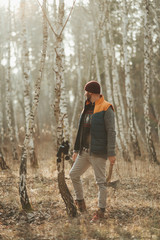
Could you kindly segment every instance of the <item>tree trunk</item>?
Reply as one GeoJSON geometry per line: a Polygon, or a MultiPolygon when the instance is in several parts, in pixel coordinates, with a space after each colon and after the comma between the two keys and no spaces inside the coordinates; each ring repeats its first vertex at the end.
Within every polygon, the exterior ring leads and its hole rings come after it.
{"type": "Polygon", "coordinates": [[[125,72],[125,85],[126,95],[127,109],[128,121],[130,138],[135,159],[141,155],[139,144],[137,139],[137,135],[134,122],[134,111],[133,96],[131,87],[130,74],[130,70],[128,53],[127,46],[127,30],[128,20],[126,6],[126,0],[123,0],[123,35],[122,33],[123,41],[124,60],[125,72]]]}
{"type": "MultiPolygon", "coordinates": [[[[110,43],[110,48],[112,59],[112,72],[113,90],[113,97],[116,108],[117,118],[117,123],[119,131],[120,138],[123,149],[123,156],[125,161],[131,161],[128,147],[125,134],[124,127],[123,127],[125,116],[124,109],[124,105],[122,99],[119,83],[119,79],[117,65],[115,56],[114,43],[112,31],[112,29],[110,16],[109,14],[108,23],[108,27],[110,43]]],[[[126,124],[125,125],[126,127],[126,124]]]]}
{"type": "Polygon", "coordinates": [[[79,112],[79,107],[81,106],[82,102],[82,68],[81,70],[82,62],[82,55],[81,53],[82,51],[80,42],[78,41],[79,42],[75,45],[77,46],[76,49],[77,61],[75,62],[79,63],[77,65],[77,76],[78,76],[76,85],[77,87],[76,91],[77,95],[75,98],[75,102],[72,116],[70,127],[70,144],[72,148],[73,146],[73,130],[75,126],[75,120],[77,116],[76,114],[79,112]]]}
{"type": "MultiPolygon", "coordinates": [[[[23,44],[22,53],[22,65],[24,80],[24,104],[25,116],[26,134],[29,135],[29,121],[31,110],[30,90],[30,75],[29,56],[28,44],[26,27],[25,20],[25,0],[22,0],[21,2],[22,20],[22,40],[23,44]]],[[[27,150],[28,152],[27,157],[29,157],[31,165],[32,168],[38,167],[38,164],[36,156],[35,151],[33,136],[31,134],[30,138],[29,147],[27,150]]]]}
{"type": "Polygon", "coordinates": [[[155,149],[152,138],[151,131],[151,127],[149,113],[149,105],[150,87],[150,37],[149,30],[150,32],[149,15],[149,2],[148,0],[144,0],[145,5],[144,16],[144,110],[145,128],[145,132],[147,141],[147,145],[149,156],[150,161],[154,162],[159,163],[157,157],[155,149]]]}
{"type": "MultiPolygon", "coordinates": [[[[55,98],[55,102],[54,109],[57,125],[57,149],[61,149],[61,147],[64,141],[69,140],[69,127],[67,114],[66,99],[65,89],[64,78],[64,57],[63,40],[63,36],[61,32],[63,28],[64,14],[64,0],[60,0],[62,1],[59,1],[58,20],[59,24],[57,31],[56,44],[56,77],[55,98]]],[[[61,195],[65,203],[67,212],[68,215],[74,217],[77,215],[77,211],[72,196],[69,191],[69,190],[65,181],[64,153],[63,152],[62,153],[63,149],[59,157],[57,152],[57,156],[58,158],[57,160],[58,180],[58,184],[61,195]]]]}
{"type": "Polygon", "coordinates": [[[95,30],[94,28],[93,37],[93,53],[95,64],[96,78],[98,83],[101,84],[100,72],[99,67],[98,59],[97,52],[97,42],[95,30]]]}
{"type": "Polygon", "coordinates": [[[55,51],[56,53],[56,71],[55,69],[56,75],[56,79],[55,94],[55,98],[54,111],[57,124],[57,148],[61,145],[63,137],[68,140],[69,138],[69,127],[67,114],[66,99],[65,87],[64,76],[64,53],[63,40],[63,36],[64,35],[60,34],[63,27],[64,13],[64,2],[63,0],[59,2],[59,9],[58,14],[59,24],[57,28],[56,45],[55,51]]]}
{"type": "Polygon", "coordinates": [[[153,17],[153,21],[155,25],[153,29],[153,26],[151,30],[153,32],[149,33],[151,34],[151,62],[150,60],[151,68],[151,77],[152,75],[151,82],[152,87],[151,89],[152,101],[155,114],[156,118],[157,126],[157,130],[158,140],[160,143],[160,115],[158,107],[159,106],[159,102],[157,101],[159,92],[157,90],[157,84],[159,84],[159,68],[156,67],[159,66],[159,60],[160,58],[158,49],[157,48],[160,44],[160,26],[158,20],[155,3],[155,1],[153,1],[152,4],[149,5],[149,11],[152,13],[153,17]],[[155,41],[153,36],[157,36],[155,41]],[[154,49],[157,49],[156,53],[154,50],[154,49]]]}
{"type": "Polygon", "coordinates": [[[11,87],[10,89],[11,83],[11,65],[10,67],[11,55],[10,39],[11,31],[11,22],[10,5],[10,0],[9,0],[8,9],[8,19],[9,23],[8,30],[8,46],[7,50],[8,54],[8,61],[6,82],[6,113],[8,126],[10,141],[11,142],[12,154],[13,160],[18,160],[18,155],[16,149],[14,136],[14,132],[12,120],[11,111],[11,87]]]}
{"type": "Polygon", "coordinates": [[[9,168],[6,163],[4,158],[3,155],[1,148],[0,149],[0,168],[3,170],[9,169],[9,168]]]}
{"type": "Polygon", "coordinates": [[[101,16],[99,21],[99,25],[101,41],[101,45],[104,61],[104,67],[105,83],[107,96],[107,100],[113,104],[112,89],[112,87],[110,73],[109,68],[110,70],[109,61],[109,55],[107,42],[106,37],[106,33],[107,31],[106,26],[107,22],[106,11],[106,4],[103,2],[102,1],[99,5],[100,15],[101,16]]]}
{"type": "MultiPolygon", "coordinates": [[[[44,67],[45,63],[47,46],[48,34],[46,18],[45,17],[43,13],[43,46],[42,53],[41,57],[39,70],[38,72],[38,76],[35,83],[35,90],[33,102],[32,109],[30,113],[29,122],[28,124],[29,130],[28,134],[26,133],[23,145],[23,148],[21,156],[20,175],[20,182],[19,187],[20,199],[22,206],[23,209],[30,210],[31,208],[30,201],[29,203],[29,198],[27,192],[26,184],[27,164],[27,151],[29,147],[31,137],[33,133],[34,121],[35,116],[37,109],[39,101],[40,92],[41,82],[43,74],[44,67]]],[[[46,0],[43,0],[43,6],[45,9],[46,5],[46,0]]]]}

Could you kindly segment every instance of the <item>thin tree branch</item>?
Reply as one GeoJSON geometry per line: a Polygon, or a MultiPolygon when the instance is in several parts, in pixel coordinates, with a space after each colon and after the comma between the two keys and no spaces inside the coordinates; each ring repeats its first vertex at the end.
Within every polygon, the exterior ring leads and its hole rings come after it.
{"type": "Polygon", "coordinates": [[[41,8],[44,15],[45,16],[48,23],[52,31],[55,35],[57,38],[58,36],[54,30],[49,20],[45,11],[41,5],[39,1],[40,0],[37,0],[38,3],[41,8]]]}
{"type": "Polygon", "coordinates": [[[49,20],[45,11],[41,5],[39,1],[40,0],[37,0],[38,4],[41,8],[45,17],[46,17],[46,19],[52,31],[55,35],[56,37],[60,37],[61,36],[66,25],[72,13],[76,0],[74,0],[72,7],[67,19],[66,20],[65,24],[63,26],[61,31],[59,35],[55,32],[49,20]]]}
{"type": "Polygon", "coordinates": [[[64,24],[62,29],[59,35],[59,38],[61,36],[66,25],[70,17],[74,7],[76,0],[74,0],[72,7],[67,19],[66,20],[65,24],[64,24]]]}

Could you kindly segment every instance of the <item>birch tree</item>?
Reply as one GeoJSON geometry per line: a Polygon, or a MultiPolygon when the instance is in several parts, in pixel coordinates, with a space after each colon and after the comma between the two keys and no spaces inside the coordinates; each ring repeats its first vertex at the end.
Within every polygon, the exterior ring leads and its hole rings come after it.
{"type": "Polygon", "coordinates": [[[64,1],[62,0],[60,2],[59,0],[58,17],[58,22],[56,32],[56,45],[55,49],[56,55],[56,63],[55,61],[56,66],[55,70],[56,78],[55,94],[55,98],[54,111],[57,124],[57,147],[61,146],[62,138],[62,131],[63,133],[63,137],[68,140],[69,138],[69,133],[67,112],[66,105],[66,100],[64,76],[64,56],[63,37],[64,17],[64,1]],[[64,126],[64,132],[63,129],[62,129],[64,126]],[[63,122],[63,127],[62,125],[63,122]]]}
{"type": "Polygon", "coordinates": [[[77,86],[76,91],[77,95],[75,97],[75,102],[72,117],[70,127],[70,144],[72,148],[73,146],[73,132],[75,120],[77,116],[76,114],[78,113],[79,107],[82,103],[82,57],[83,57],[81,53],[82,51],[82,45],[79,38],[78,39],[76,46],[76,51],[77,61],[76,59],[77,65],[76,71],[77,73],[77,86]]]}
{"type": "Polygon", "coordinates": [[[10,4],[10,0],[9,0],[8,5],[8,30],[7,53],[7,64],[6,81],[6,113],[8,126],[9,136],[11,144],[12,154],[13,160],[18,160],[18,156],[16,148],[15,140],[14,135],[14,130],[12,121],[11,106],[11,62],[11,41],[10,37],[11,33],[11,19],[10,4]]]}
{"type": "Polygon", "coordinates": [[[127,108],[128,122],[130,138],[134,155],[135,158],[142,155],[141,154],[139,144],[137,139],[137,135],[135,127],[134,118],[134,111],[133,96],[131,87],[130,72],[130,67],[129,62],[130,60],[128,55],[127,44],[128,39],[127,34],[128,19],[127,12],[126,4],[126,0],[124,0],[122,1],[123,5],[123,19],[122,17],[123,25],[122,27],[123,31],[122,37],[123,39],[123,45],[124,59],[125,77],[125,86],[126,96],[127,108]]]}
{"type": "MultiPolygon", "coordinates": [[[[24,81],[24,104],[25,116],[26,134],[29,135],[29,121],[31,109],[30,90],[30,75],[29,57],[28,42],[27,37],[27,33],[25,19],[25,0],[21,0],[21,5],[22,19],[21,17],[22,23],[22,40],[23,44],[22,51],[22,66],[24,81]]],[[[35,152],[33,136],[31,134],[30,138],[29,147],[28,152],[29,152],[28,156],[30,160],[32,168],[33,167],[37,167],[38,165],[38,164],[35,152]]]]}
{"type": "Polygon", "coordinates": [[[151,77],[152,82],[152,86],[151,90],[153,101],[153,106],[156,117],[157,125],[158,137],[159,143],[160,141],[160,114],[158,110],[158,106],[159,104],[157,100],[157,84],[159,84],[160,83],[159,70],[159,63],[160,55],[159,57],[160,43],[160,24],[158,20],[157,11],[155,4],[155,1],[153,1],[153,2],[149,4],[149,10],[152,16],[153,22],[153,26],[154,27],[150,28],[151,33],[151,43],[150,41],[151,47],[151,73],[152,79],[151,77]],[[157,67],[158,65],[158,69],[157,67]]]}
{"type": "Polygon", "coordinates": [[[150,115],[149,108],[150,87],[150,33],[149,14],[149,0],[144,0],[144,8],[145,6],[144,13],[144,110],[145,128],[145,132],[147,141],[147,145],[150,161],[152,161],[158,163],[159,163],[157,157],[155,149],[152,138],[151,131],[150,115]]]}
{"type": "MultiPolygon", "coordinates": [[[[20,182],[19,187],[20,199],[22,206],[23,209],[31,209],[31,204],[30,206],[29,198],[27,192],[26,182],[27,166],[27,152],[28,150],[31,137],[32,137],[34,124],[34,120],[38,105],[39,101],[40,92],[41,82],[43,75],[44,68],[46,56],[47,45],[48,35],[47,24],[46,19],[44,13],[43,16],[43,46],[41,56],[40,64],[38,74],[38,76],[35,82],[35,86],[34,91],[35,89],[33,103],[32,108],[30,113],[28,127],[29,125],[29,131],[27,132],[26,133],[23,145],[23,147],[21,155],[20,174],[20,182]]],[[[46,9],[46,0],[43,0],[43,8],[46,9]]]]}
{"type": "Polygon", "coordinates": [[[108,6],[108,22],[107,27],[109,36],[110,44],[110,48],[112,59],[112,72],[113,90],[113,97],[116,108],[116,114],[117,120],[116,118],[117,123],[116,124],[117,128],[116,131],[120,133],[119,134],[121,142],[123,149],[123,156],[126,161],[131,161],[129,152],[128,145],[126,139],[124,125],[127,126],[125,118],[125,115],[124,106],[121,94],[119,79],[118,73],[117,64],[115,56],[114,42],[112,30],[111,19],[109,11],[110,10],[108,6]],[[120,131],[117,131],[118,130],[120,131]]]}
{"type": "Polygon", "coordinates": [[[8,167],[5,161],[2,149],[4,141],[4,135],[3,120],[3,116],[2,101],[3,103],[2,98],[2,90],[1,77],[0,79],[0,168],[3,170],[8,168],[8,167]]]}
{"type": "Polygon", "coordinates": [[[64,1],[61,0],[59,3],[58,14],[58,24],[56,34],[56,45],[55,49],[56,55],[56,67],[55,71],[56,77],[55,94],[55,98],[54,111],[57,124],[58,128],[57,129],[57,147],[61,145],[62,139],[62,128],[63,126],[61,125],[62,121],[62,119],[60,119],[61,110],[60,108],[61,92],[61,88],[64,75],[63,76],[64,68],[64,56],[63,41],[61,31],[63,27],[64,15],[64,1]]]}
{"type": "MultiPolygon", "coordinates": [[[[105,84],[107,96],[107,100],[111,103],[114,104],[112,86],[112,84],[110,72],[110,61],[111,55],[109,51],[109,43],[108,43],[106,38],[107,28],[107,11],[105,2],[99,2],[99,11],[100,15],[99,20],[99,32],[98,34],[100,38],[101,42],[101,46],[103,55],[104,63],[104,64],[105,84]]],[[[119,152],[123,152],[123,151],[120,139],[118,133],[117,135],[116,142],[119,150],[121,151],[119,152]]],[[[118,128],[117,119],[116,117],[115,120],[116,132],[118,132],[118,128]]]]}
{"type": "Polygon", "coordinates": [[[60,0],[59,2],[58,15],[58,25],[56,31],[56,49],[55,47],[56,55],[56,74],[55,101],[54,110],[57,123],[57,148],[61,149],[62,148],[62,152],[60,149],[60,155],[59,157],[57,152],[57,155],[58,159],[57,159],[58,181],[58,186],[62,197],[65,203],[67,212],[69,216],[75,217],[77,215],[77,211],[74,203],[72,195],[71,195],[66,183],[65,180],[64,154],[63,150],[62,145],[65,141],[67,143],[69,140],[69,128],[67,112],[66,99],[65,87],[64,76],[64,57],[63,36],[63,30],[65,26],[64,19],[64,0],[60,0]]]}
{"type": "Polygon", "coordinates": [[[106,38],[106,33],[107,31],[106,26],[107,22],[106,11],[106,6],[104,2],[101,2],[99,6],[100,10],[100,16],[99,25],[100,29],[101,45],[103,54],[104,62],[104,67],[105,79],[105,83],[107,95],[107,100],[111,102],[113,105],[112,90],[111,81],[110,70],[108,46],[106,38]]]}
{"type": "Polygon", "coordinates": [[[93,38],[93,56],[95,65],[96,77],[98,83],[101,84],[100,72],[98,59],[97,52],[97,42],[98,38],[97,40],[98,36],[96,35],[96,31],[94,27],[93,38]]]}

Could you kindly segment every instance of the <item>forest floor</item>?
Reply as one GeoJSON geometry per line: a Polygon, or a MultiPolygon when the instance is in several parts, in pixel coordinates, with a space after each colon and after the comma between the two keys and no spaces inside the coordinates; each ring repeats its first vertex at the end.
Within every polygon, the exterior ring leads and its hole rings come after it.
{"type": "MultiPolygon", "coordinates": [[[[117,239],[128,240],[132,239],[137,240],[147,239],[160,240],[160,167],[143,161],[135,161],[134,164],[116,160],[112,181],[119,179],[120,183],[116,189],[108,188],[107,208],[104,220],[92,224],[90,221],[97,207],[97,188],[91,167],[83,176],[83,182],[85,198],[88,212],[84,214],[80,214],[75,218],[69,218],[66,213],[64,203],[59,193],[57,181],[56,161],[55,157],[49,157],[49,149],[45,146],[45,152],[38,155],[38,159],[41,159],[38,170],[32,170],[28,165],[27,186],[28,193],[33,209],[31,212],[26,212],[21,209],[18,190],[19,178],[19,164],[15,162],[12,166],[8,163],[11,170],[0,171],[0,240],[82,240],[102,240],[117,239]]],[[[73,188],[68,175],[69,169],[69,163],[66,163],[66,181],[70,190],[73,195],[73,188]]]]}

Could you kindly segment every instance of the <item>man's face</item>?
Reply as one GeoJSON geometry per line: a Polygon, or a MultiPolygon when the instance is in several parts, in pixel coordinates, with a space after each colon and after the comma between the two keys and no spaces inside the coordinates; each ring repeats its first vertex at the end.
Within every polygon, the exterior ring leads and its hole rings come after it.
{"type": "Polygon", "coordinates": [[[88,101],[92,100],[91,99],[92,93],[85,91],[85,96],[88,101]]]}

